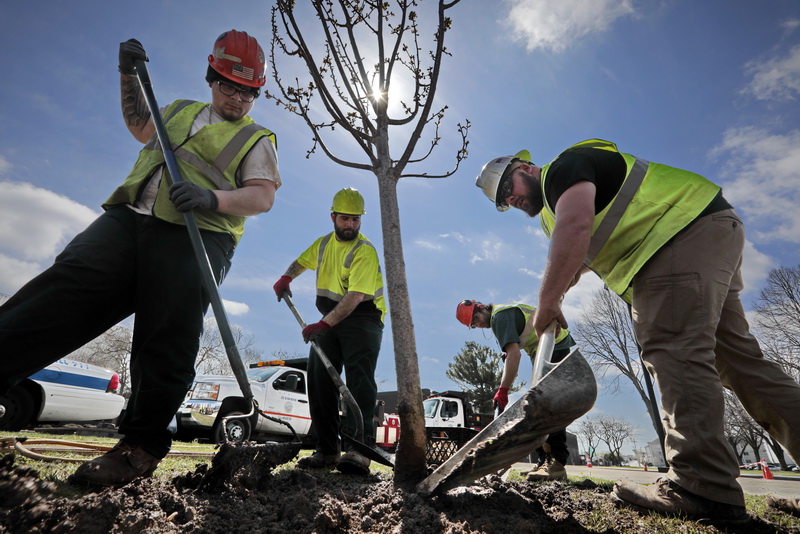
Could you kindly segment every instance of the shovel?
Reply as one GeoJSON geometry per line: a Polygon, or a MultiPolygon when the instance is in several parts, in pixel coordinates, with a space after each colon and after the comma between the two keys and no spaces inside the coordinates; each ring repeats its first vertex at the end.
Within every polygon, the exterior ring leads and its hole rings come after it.
{"type": "MultiPolygon", "coordinates": [[[[375,447],[371,447],[364,442],[364,432],[363,415],[352,394],[328,358],[313,338],[310,342],[316,354],[321,361],[355,419],[356,423],[356,432],[354,437],[342,432],[342,437],[352,445],[354,449],[368,458],[381,464],[394,468],[393,456],[375,447]]],[[[302,329],[307,326],[299,312],[296,308],[291,297],[287,291],[280,296],[285,301],[302,329]]]]}
{"type": "Polygon", "coordinates": [[[555,343],[555,322],[546,329],[541,338],[534,358],[531,388],[471,440],[419,484],[416,489],[420,494],[428,495],[438,491],[443,492],[508,467],[528,456],[531,451],[541,446],[551,432],[563,429],[590,410],[594,404],[597,394],[597,385],[591,369],[576,347],[567,357],[555,364],[550,363],[555,343]]]}
{"type": "MultiPolygon", "coordinates": [[[[250,419],[254,429],[259,415],[290,428],[295,440],[287,443],[278,443],[270,442],[263,445],[241,445],[236,447],[236,458],[248,457],[250,461],[249,469],[253,471],[252,467],[270,469],[279,463],[288,462],[300,452],[301,441],[289,423],[262,413],[253,395],[245,368],[236,345],[199,230],[192,212],[188,211],[183,213],[185,223],[196,259],[201,272],[204,287],[208,294],[229,361],[243,397],[230,396],[224,400],[219,413],[240,412],[224,418],[217,424],[226,425],[228,419],[250,419]]],[[[172,182],[176,183],[182,181],[182,176],[160,113],[145,62],[137,59],[135,63],[137,76],[143,91],[172,182]]],[[[230,448],[223,448],[220,452],[223,457],[231,455],[230,448]]]]}

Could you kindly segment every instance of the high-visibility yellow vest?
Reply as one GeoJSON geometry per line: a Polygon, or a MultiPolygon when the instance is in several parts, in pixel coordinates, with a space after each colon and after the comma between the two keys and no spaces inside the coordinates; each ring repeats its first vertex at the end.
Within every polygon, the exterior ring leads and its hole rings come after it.
{"type": "MultiPolygon", "coordinates": [[[[238,188],[235,175],[242,160],[257,141],[266,135],[275,145],[275,134],[254,122],[249,116],[236,121],[225,121],[205,126],[189,138],[192,125],[198,115],[209,104],[187,100],[177,100],[166,109],[163,118],[168,136],[183,179],[208,189],[221,190],[233,190],[238,188]]],[[[103,205],[104,209],[121,204],[135,204],[151,176],[164,165],[163,175],[153,208],[153,215],[160,219],[177,224],[184,224],[183,214],[177,211],[169,198],[169,188],[171,184],[165,164],[165,160],[157,136],[153,136],[139,153],[136,164],[122,185],[116,189],[103,205]]],[[[199,228],[212,231],[229,233],[237,244],[243,234],[245,217],[226,214],[210,210],[195,210],[194,214],[199,228]]]]}
{"type": "MultiPolygon", "coordinates": [[[[525,320],[525,326],[523,330],[519,335],[520,339],[520,344],[525,352],[527,352],[531,358],[534,358],[538,347],[539,339],[533,326],[533,319],[536,308],[526,304],[512,303],[508,304],[493,305],[490,322],[494,319],[495,315],[501,311],[513,308],[517,308],[523,313],[525,320]]],[[[557,344],[563,340],[570,334],[569,330],[562,328],[554,343],[557,344]]]]}
{"type": "Polygon", "coordinates": [[[297,262],[302,266],[316,271],[317,297],[323,297],[339,303],[347,292],[354,291],[365,295],[360,307],[372,301],[380,316],[382,322],[386,312],[382,275],[377,251],[372,243],[362,234],[350,241],[340,241],[335,238],[336,233],[332,232],[319,238],[297,258],[297,262]]]}
{"type": "MultiPolygon", "coordinates": [[[[620,190],[608,206],[595,216],[589,248],[583,264],[597,273],[609,288],[630,303],[630,285],[635,275],[650,258],[673,237],[698,217],[717,195],[721,188],[705,178],[692,172],[647,161],[619,151],[614,143],[592,138],[569,148],[593,148],[620,153],[625,160],[627,172],[620,190]]],[[[555,210],[544,197],[544,208],[540,214],[540,222],[545,233],[549,238],[556,223],[555,210]]],[[[541,185],[543,197],[548,171],[553,162],[541,168],[541,185]]]]}

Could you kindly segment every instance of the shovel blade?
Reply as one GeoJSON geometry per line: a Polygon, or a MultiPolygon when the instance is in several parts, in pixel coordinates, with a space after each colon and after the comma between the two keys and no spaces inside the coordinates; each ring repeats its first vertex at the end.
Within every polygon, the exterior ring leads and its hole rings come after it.
{"type": "Polygon", "coordinates": [[[520,399],[510,406],[497,418],[417,486],[417,491],[422,494],[430,494],[436,491],[445,491],[474,481],[481,477],[512,465],[525,457],[544,443],[550,433],[563,429],[590,410],[594,404],[597,394],[597,384],[591,368],[576,348],[559,363],[520,399]]]}

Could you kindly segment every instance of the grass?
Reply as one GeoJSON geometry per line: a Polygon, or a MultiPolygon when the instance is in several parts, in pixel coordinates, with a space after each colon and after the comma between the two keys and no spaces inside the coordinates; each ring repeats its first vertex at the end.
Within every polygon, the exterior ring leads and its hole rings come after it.
{"type": "MultiPolygon", "coordinates": [[[[679,532],[695,534],[720,532],[715,528],[680,519],[668,518],[659,515],[641,516],[632,511],[615,509],[608,496],[615,481],[591,476],[569,476],[570,498],[576,502],[591,501],[590,512],[583,511],[576,513],[576,518],[585,529],[598,532],[679,532]],[[587,489],[586,478],[597,484],[597,489],[587,489]]],[[[53,482],[56,487],[55,496],[66,498],[80,497],[84,492],[75,489],[65,481],[77,468],[79,462],[49,462],[27,458],[17,453],[15,465],[31,467],[37,471],[42,480],[53,482]]],[[[767,496],[745,494],[748,512],[769,523],[774,532],[800,532],[800,519],[768,510],[766,503],[767,496]]],[[[171,454],[164,459],[153,476],[159,483],[169,484],[175,476],[195,471],[198,464],[211,462],[210,457],[193,457],[171,454]]],[[[48,434],[23,431],[16,433],[0,433],[0,437],[26,437],[28,441],[57,439],[67,441],[111,447],[116,443],[116,439],[90,436],[48,434]]],[[[215,445],[193,442],[174,442],[173,451],[192,451],[202,454],[214,454],[215,445]]],[[[393,472],[391,468],[373,462],[371,468],[374,474],[385,480],[391,480],[393,472]]],[[[88,454],[60,451],[58,456],[75,458],[82,461],[94,457],[103,451],[95,451],[88,454]]],[[[519,469],[510,469],[506,478],[510,482],[524,482],[524,477],[519,469]]],[[[294,468],[296,460],[276,468],[276,472],[294,468]]],[[[300,457],[310,455],[313,451],[305,449],[300,452],[300,457]]]]}

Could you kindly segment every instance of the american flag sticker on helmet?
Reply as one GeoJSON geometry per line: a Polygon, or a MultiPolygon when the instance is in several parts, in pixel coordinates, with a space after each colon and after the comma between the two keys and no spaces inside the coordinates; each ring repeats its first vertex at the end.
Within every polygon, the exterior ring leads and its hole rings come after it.
{"type": "Polygon", "coordinates": [[[238,77],[249,80],[253,80],[254,73],[254,69],[238,64],[233,64],[232,69],[232,74],[238,77]]]}

